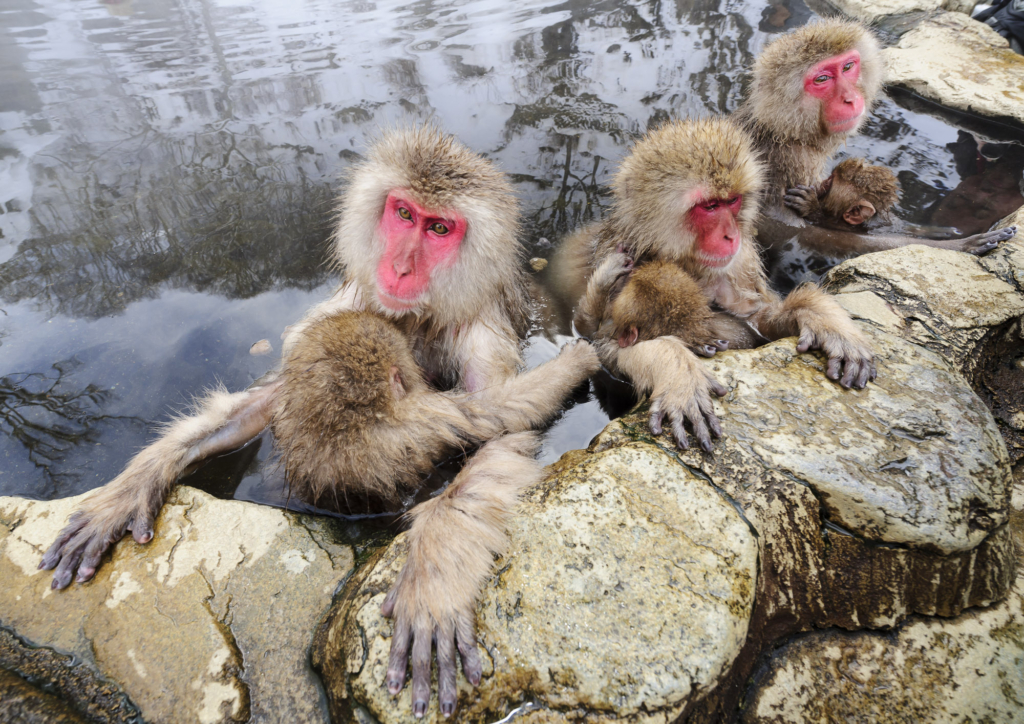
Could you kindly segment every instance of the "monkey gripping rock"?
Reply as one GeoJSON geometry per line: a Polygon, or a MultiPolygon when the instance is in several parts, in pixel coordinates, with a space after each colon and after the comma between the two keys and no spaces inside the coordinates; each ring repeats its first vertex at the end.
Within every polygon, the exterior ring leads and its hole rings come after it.
{"type": "Polygon", "coordinates": [[[1,721],[10,696],[26,703],[20,711],[44,711],[43,720],[52,721],[57,707],[71,710],[66,721],[135,722],[327,721],[317,683],[306,662],[309,636],[353,562],[352,549],[332,541],[328,521],[238,501],[222,501],[181,485],[173,491],[158,518],[153,541],[143,547],[126,538],[92,580],[55,593],[50,587],[50,574],[36,569],[41,555],[83,497],[44,502],[0,497],[0,654],[0,669],[19,675],[0,678],[1,721]],[[33,683],[60,697],[53,703],[33,683]]]}
{"type": "MultiPolygon", "coordinates": [[[[572,453],[559,464],[561,472],[525,493],[520,512],[510,526],[511,550],[485,589],[478,610],[478,636],[485,663],[484,680],[476,691],[460,676],[459,721],[497,720],[517,707],[522,714],[536,707],[550,720],[567,720],[590,712],[604,718],[646,722],[672,721],[685,711],[687,704],[707,691],[736,656],[745,638],[753,599],[758,550],[751,529],[731,503],[667,452],[645,444],[630,444],[571,463],[572,453]]],[[[381,722],[411,721],[410,686],[392,700],[384,685],[392,624],[381,616],[380,606],[406,556],[405,539],[401,535],[351,581],[314,644],[314,665],[321,670],[335,722],[368,715],[381,722]]],[[[435,695],[427,717],[441,721],[435,695]]]]}
{"type": "MultiPolygon", "coordinates": [[[[953,676],[984,660],[993,674],[1012,672],[1024,639],[1019,633],[1020,597],[1008,596],[1015,577],[1014,541],[1010,526],[1010,472],[1004,415],[998,421],[971,388],[993,339],[1019,327],[1024,310],[1023,245],[1015,240],[983,258],[917,246],[860,257],[836,268],[829,279],[840,300],[870,338],[879,367],[879,378],[864,390],[844,390],[826,378],[820,354],[797,354],[792,338],[751,350],[721,353],[707,363],[730,391],[717,405],[725,434],[712,453],[676,450],[667,438],[650,436],[645,407],[611,423],[585,450],[569,453],[553,467],[551,478],[526,494],[523,509],[512,525],[512,544],[477,607],[480,643],[488,665],[476,691],[460,678],[458,721],[496,719],[515,713],[525,721],[601,720],[706,722],[807,720],[823,710],[799,706],[814,696],[792,697],[773,719],[780,692],[803,684],[819,666],[843,672],[843,652],[854,651],[862,661],[921,661],[935,685],[952,687],[953,676]],[[920,652],[922,637],[950,636],[950,647],[922,656],[891,652],[871,660],[881,636],[866,633],[836,654],[831,632],[811,656],[795,644],[787,664],[750,683],[758,660],[793,635],[825,628],[849,631],[901,627],[900,644],[920,652]],[[1007,643],[968,648],[985,631],[1004,631],[1007,643]],[[968,611],[996,604],[989,612],[968,611]]],[[[408,687],[393,700],[383,687],[392,625],[380,615],[380,605],[405,557],[404,539],[400,536],[352,577],[314,642],[313,661],[321,673],[335,720],[391,722],[410,717],[408,687]]],[[[860,698],[829,697],[828,718],[844,720],[863,710],[860,698]]],[[[912,691],[914,683],[902,678],[902,686],[870,693],[901,712],[898,691],[912,691]]],[[[974,705],[977,713],[1005,711],[1006,700],[974,705]]],[[[978,687],[979,696],[1003,696],[1003,689],[978,687]]],[[[1003,394],[993,382],[987,394],[1003,394]]]]}

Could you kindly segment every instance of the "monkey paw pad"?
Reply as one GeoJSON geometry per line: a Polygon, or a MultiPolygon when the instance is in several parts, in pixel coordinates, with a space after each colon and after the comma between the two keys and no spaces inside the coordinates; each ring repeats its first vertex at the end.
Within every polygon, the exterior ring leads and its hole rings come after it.
{"type": "Polygon", "coordinates": [[[181,485],[173,491],[156,522],[155,537],[148,545],[136,545],[130,535],[117,544],[92,581],[55,592],[50,589],[51,572],[36,569],[41,555],[80,503],[82,497],[46,502],[0,497],[0,625],[21,637],[0,637],[0,669],[8,669],[60,691],[60,696],[98,721],[128,721],[125,711],[136,707],[147,722],[326,721],[315,680],[305,661],[309,635],[353,561],[352,549],[332,543],[323,521],[249,503],[219,500],[181,485]],[[111,682],[122,703],[98,710],[93,693],[66,682],[83,678],[111,682]],[[28,664],[41,651],[59,657],[55,652],[73,655],[71,668],[54,666],[41,672],[28,664]]]}
{"type": "MultiPolygon", "coordinates": [[[[594,455],[525,492],[521,510],[511,524],[509,554],[498,562],[498,574],[487,583],[477,610],[478,636],[485,655],[484,679],[475,692],[460,675],[458,721],[497,720],[528,700],[532,718],[561,722],[586,714],[588,718],[641,722],[673,721],[693,701],[711,689],[739,652],[746,636],[756,584],[757,547],[749,526],[725,497],[666,453],[650,446],[632,445],[594,455]]],[[[354,580],[314,646],[314,664],[319,663],[332,702],[353,702],[381,722],[411,721],[409,687],[393,701],[384,687],[391,627],[378,610],[405,557],[404,536],[399,538],[354,580]]],[[[435,695],[427,716],[439,719],[435,695]]]]}

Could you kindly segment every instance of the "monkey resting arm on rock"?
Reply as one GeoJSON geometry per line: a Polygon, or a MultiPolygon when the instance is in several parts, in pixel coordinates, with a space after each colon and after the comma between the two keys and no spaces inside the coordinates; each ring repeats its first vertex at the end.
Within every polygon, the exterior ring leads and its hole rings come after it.
{"type": "MultiPolygon", "coordinates": [[[[39,567],[52,570],[55,590],[93,577],[105,551],[130,531],[138,544],[148,543],[167,493],[181,475],[207,458],[242,446],[270,423],[281,439],[292,484],[312,502],[338,486],[360,485],[386,497],[409,484],[445,451],[544,423],[556,413],[568,392],[598,366],[595,354],[581,344],[522,378],[514,377],[522,363],[519,342],[527,327],[527,295],[521,255],[518,206],[503,173],[451,137],[429,127],[384,134],[352,172],[339,206],[340,218],[334,234],[334,255],[347,280],[333,298],[313,308],[284,339],[284,370],[264,383],[239,393],[214,392],[199,403],[194,413],[170,423],[156,441],[141,451],[120,475],[87,498],[43,557],[39,567]],[[336,373],[351,368],[319,408],[320,425],[341,425],[346,432],[333,448],[319,448],[316,440],[333,428],[308,427],[302,400],[310,402],[303,375],[336,373]],[[380,391],[378,407],[359,407],[359,400],[343,395],[347,385],[380,391]],[[398,361],[363,372],[358,360],[376,359],[373,349],[398,361]],[[391,321],[362,340],[349,327],[372,327],[373,314],[391,321]],[[446,381],[455,387],[449,394],[427,390],[423,379],[446,381]],[[358,415],[368,410],[383,416],[380,425],[358,415]],[[363,310],[372,316],[337,316],[363,310]],[[380,387],[383,368],[389,391],[380,387]]],[[[484,560],[500,547],[505,516],[516,486],[536,479],[530,436],[509,435],[489,443],[443,495],[414,517],[414,548],[386,611],[396,616],[396,629],[413,637],[413,710],[421,717],[429,700],[431,638],[437,637],[442,711],[449,715],[455,706],[454,670],[449,654],[457,636],[470,680],[479,680],[469,622],[484,560]],[[472,506],[475,520],[442,536],[421,532],[435,521],[451,521],[447,509],[472,506]],[[422,597],[446,585],[461,595],[429,602],[422,597]],[[440,537],[448,547],[433,548],[440,537]]],[[[397,667],[409,642],[396,634],[390,691],[403,688],[397,667]]]]}
{"type": "MultiPolygon", "coordinates": [[[[593,333],[603,364],[628,376],[641,393],[651,393],[651,432],[660,433],[665,416],[669,416],[674,437],[681,448],[689,445],[683,422],[688,422],[703,449],[711,450],[711,437],[722,433],[710,396],[726,393],[688,347],[696,344],[722,348],[718,340],[729,333],[716,326],[707,305],[713,305],[769,340],[798,335],[798,352],[821,348],[828,357],[826,375],[846,387],[863,388],[877,373],[866,339],[835,300],[814,285],[804,285],[783,299],[769,289],[753,238],[764,171],[754,156],[749,137],[732,120],[714,119],[668,123],[639,141],[613,178],[613,204],[608,218],[569,237],[556,258],[557,274],[583,290],[574,321],[581,334],[593,333]],[[691,309],[669,321],[678,327],[689,319],[690,333],[647,339],[643,334],[616,328],[614,292],[619,279],[629,274],[634,261],[639,271],[648,262],[671,262],[688,277],[686,297],[691,309]],[[708,321],[706,341],[692,334],[697,318],[708,321]],[[694,285],[703,292],[703,301],[694,294],[694,285]]],[[[678,287],[664,290],[670,306],[681,297],[678,287]]],[[[647,322],[648,329],[658,331],[667,318],[663,316],[647,322]]],[[[658,315],[657,304],[648,304],[642,314],[658,315]]],[[[676,274],[661,283],[675,285],[676,274]]]]}

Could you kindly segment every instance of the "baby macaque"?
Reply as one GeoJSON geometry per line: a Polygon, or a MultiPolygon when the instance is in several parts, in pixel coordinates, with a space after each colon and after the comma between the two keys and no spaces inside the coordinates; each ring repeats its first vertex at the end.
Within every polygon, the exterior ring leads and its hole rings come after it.
{"type": "Polygon", "coordinates": [[[850,158],[836,165],[829,177],[816,186],[801,185],[789,190],[784,198],[786,205],[800,216],[812,222],[840,229],[852,229],[863,225],[877,214],[886,214],[898,199],[898,183],[895,175],[888,168],[870,165],[860,158],[850,158]]]}

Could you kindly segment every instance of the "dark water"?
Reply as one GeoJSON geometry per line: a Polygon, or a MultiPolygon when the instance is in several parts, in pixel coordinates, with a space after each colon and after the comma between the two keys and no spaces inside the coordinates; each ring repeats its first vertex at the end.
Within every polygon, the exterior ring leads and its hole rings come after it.
{"type": "MultiPolygon", "coordinates": [[[[528,255],[546,257],[561,234],[598,216],[608,197],[603,185],[635,135],[666,119],[731,111],[740,100],[746,67],[772,34],[807,21],[813,14],[802,1],[502,1],[384,3],[329,0],[4,0],[0,18],[0,494],[50,498],[80,493],[109,481],[167,417],[207,386],[242,389],[276,365],[282,330],[336,283],[324,262],[334,180],[386,125],[432,118],[511,173],[526,211],[528,255]],[[269,356],[252,356],[249,346],[265,338],[275,349],[269,356]]],[[[977,143],[944,120],[886,99],[864,134],[846,150],[897,170],[905,193],[896,218],[911,224],[966,222],[962,197],[936,218],[942,200],[974,176],[966,207],[976,209],[981,188],[1021,178],[1012,157],[978,160],[977,143]]],[[[192,480],[220,495],[274,501],[266,438],[235,455],[216,461],[192,480]]],[[[578,404],[549,432],[545,460],[586,444],[608,419],[594,399],[578,404]]],[[[535,335],[527,352],[531,364],[552,357],[561,338],[535,335]]]]}

